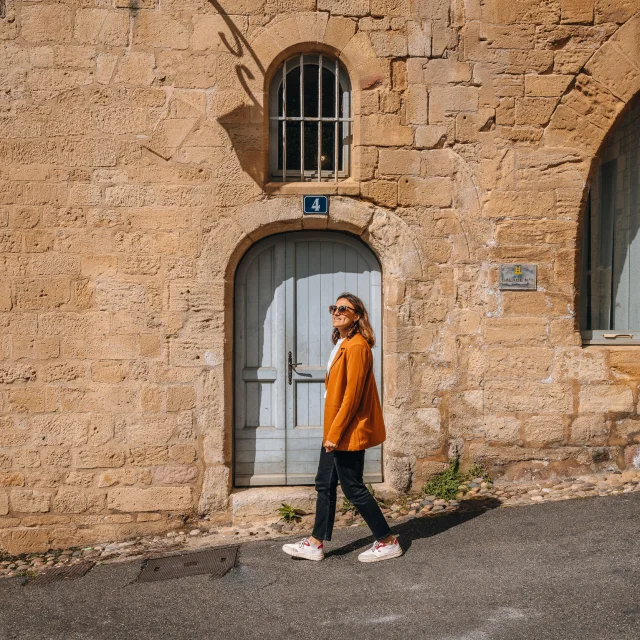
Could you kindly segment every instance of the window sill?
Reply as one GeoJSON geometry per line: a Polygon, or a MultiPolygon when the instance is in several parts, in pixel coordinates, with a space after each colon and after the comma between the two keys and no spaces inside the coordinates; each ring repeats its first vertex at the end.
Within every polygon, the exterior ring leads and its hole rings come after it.
{"type": "Polygon", "coordinates": [[[640,332],[636,331],[627,332],[623,331],[617,331],[582,331],[582,342],[583,346],[610,346],[614,347],[619,346],[640,346],[640,332]],[[620,337],[610,338],[604,337],[607,335],[616,335],[617,333],[620,337]],[[630,333],[632,337],[626,335],[630,333]]]}
{"type": "Polygon", "coordinates": [[[360,194],[360,183],[350,179],[346,179],[336,182],[316,182],[312,181],[304,182],[270,182],[264,185],[264,192],[269,195],[346,195],[355,196],[360,194]]]}

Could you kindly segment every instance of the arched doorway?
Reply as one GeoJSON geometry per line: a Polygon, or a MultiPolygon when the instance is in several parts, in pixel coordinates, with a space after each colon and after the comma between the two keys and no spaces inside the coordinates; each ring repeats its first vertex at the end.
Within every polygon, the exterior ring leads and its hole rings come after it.
{"type": "MultiPolygon", "coordinates": [[[[362,298],[369,311],[378,342],[374,350],[374,367],[378,387],[382,391],[381,340],[381,269],[376,257],[364,243],[345,233],[303,231],[272,235],[254,245],[241,260],[235,279],[234,397],[234,486],[296,485],[313,484],[322,440],[326,364],[332,347],[330,339],[332,328],[328,307],[341,292],[349,291],[362,298]]],[[[367,451],[364,479],[368,482],[381,482],[381,446],[367,451]]]]}

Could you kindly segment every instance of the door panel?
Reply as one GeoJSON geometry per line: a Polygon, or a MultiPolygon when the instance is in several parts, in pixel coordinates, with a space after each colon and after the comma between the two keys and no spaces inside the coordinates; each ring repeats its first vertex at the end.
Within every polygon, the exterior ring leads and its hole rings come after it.
{"type": "MultiPolygon", "coordinates": [[[[252,248],[243,260],[236,279],[236,485],[295,484],[313,484],[322,441],[324,410],[324,383],[327,361],[333,346],[330,339],[332,326],[328,308],[340,293],[349,291],[361,297],[368,309],[377,339],[381,339],[381,295],[379,266],[373,254],[360,242],[347,235],[334,232],[295,232],[271,237],[252,248]],[[289,352],[295,365],[289,385],[287,359],[289,352]]],[[[381,446],[366,451],[365,480],[371,482],[381,481],[381,446]]],[[[374,368],[379,390],[381,386],[380,345],[374,347],[374,368]]]]}

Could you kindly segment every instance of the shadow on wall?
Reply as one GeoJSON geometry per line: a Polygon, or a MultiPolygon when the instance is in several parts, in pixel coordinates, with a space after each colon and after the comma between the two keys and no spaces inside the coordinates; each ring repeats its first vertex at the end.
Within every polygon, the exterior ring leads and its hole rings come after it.
{"type": "Polygon", "coordinates": [[[223,45],[238,61],[235,67],[235,72],[245,95],[238,105],[225,114],[218,117],[218,121],[226,131],[243,170],[257,183],[262,183],[264,167],[263,162],[263,109],[261,103],[250,89],[248,82],[255,80],[255,72],[265,76],[265,69],[246,39],[218,1],[209,0],[225,23],[233,39],[232,43],[224,32],[217,33],[223,45]],[[251,70],[243,61],[248,54],[255,64],[255,71],[251,70]]]}

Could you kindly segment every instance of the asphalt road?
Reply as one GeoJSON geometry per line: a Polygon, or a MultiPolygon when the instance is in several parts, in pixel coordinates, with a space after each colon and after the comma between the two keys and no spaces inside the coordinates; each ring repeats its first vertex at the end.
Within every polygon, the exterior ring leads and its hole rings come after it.
{"type": "Polygon", "coordinates": [[[524,507],[495,509],[413,520],[394,526],[408,552],[399,559],[373,564],[358,563],[356,555],[373,541],[364,527],[336,532],[325,561],[317,563],[288,558],[279,550],[283,540],[249,543],[240,547],[239,566],[220,579],[199,576],[154,583],[135,583],[141,562],[98,567],[79,580],[42,586],[26,585],[20,579],[0,580],[0,639],[110,640],[191,639],[220,638],[226,640],[264,638],[333,639],[528,640],[640,640],[640,493],[621,496],[577,500],[524,507]]]}

